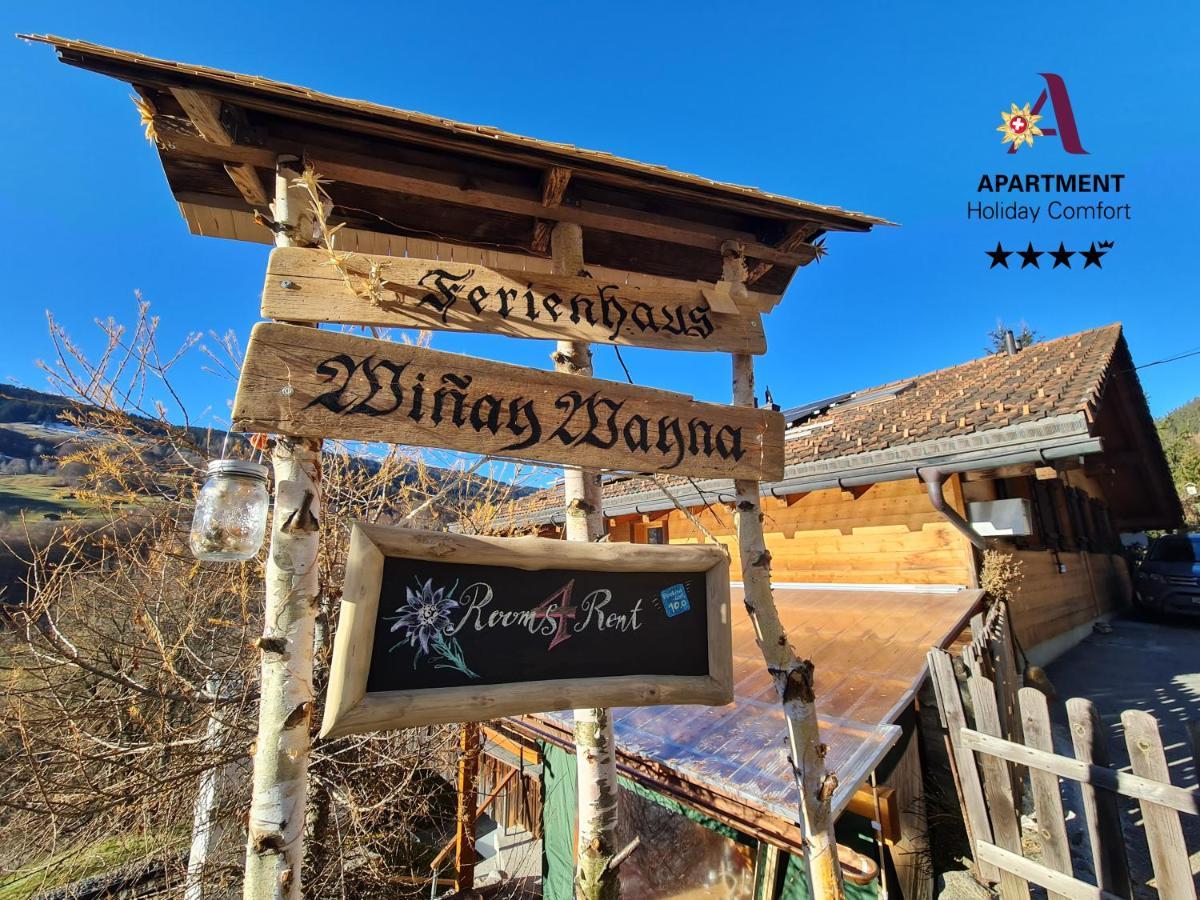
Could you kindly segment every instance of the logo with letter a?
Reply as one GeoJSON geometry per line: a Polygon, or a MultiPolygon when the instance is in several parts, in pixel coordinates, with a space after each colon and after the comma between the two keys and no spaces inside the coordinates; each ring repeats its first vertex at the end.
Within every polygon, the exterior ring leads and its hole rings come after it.
{"type": "Polygon", "coordinates": [[[1068,90],[1062,77],[1053,73],[1038,73],[1047,83],[1035,103],[1019,107],[1013,102],[1010,112],[1001,112],[1003,124],[996,129],[1003,134],[1002,143],[1008,144],[1008,153],[1013,154],[1023,145],[1033,146],[1035,137],[1058,137],[1065,151],[1071,154],[1087,154],[1081,142],[1068,90]],[[1053,112],[1055,127],[1039,127],[1038,123],[1045,117],[1042,111],[1048,101],[1053,112]]]}

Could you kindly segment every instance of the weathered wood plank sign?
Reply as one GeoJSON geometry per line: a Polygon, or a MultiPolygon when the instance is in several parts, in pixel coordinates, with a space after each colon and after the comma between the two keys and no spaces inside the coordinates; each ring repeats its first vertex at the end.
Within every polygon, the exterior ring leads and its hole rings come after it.
{"type": "Polygon", "coordinates": [[[262,300],[262,312],[266,317],[299,322],[326,322],[439,330],[485,332],[528,338],[563,339],[685,350],[765,353],[766,345],[760,316],[748,299],[745,311],[732,314],[717,311],[701,287],[672,282],[663,284],[618,284],[596,279],[487,268],[483,265],[360,254],[342,255],[340,272],[326,250],[282,247],[271,254],[262,300]]]}
{"type": "Polygon", "coordinates": [[[322,732],[326,736],[437,723],[484,720],[509,715],[588,706],[632,706],[687,703],[721,705],[732,701],[732,663],[728,560],[722,549],[710,545],[666,546],[573,543],[533,537],[485,538],[357,523],[352,532],[322,732]]]}
{"type": "Polygon", "coordinates": [[[286,324],[260,323],[254,327],[242,369],[233,411],[235,430],[396,443],[576,465],[641,472],[672,472],[693,476],[779,480],[783,473],[783,417],[777,412],[700,403],[685,395],[580,376],[526,368],[346,334],[286,324]]]}

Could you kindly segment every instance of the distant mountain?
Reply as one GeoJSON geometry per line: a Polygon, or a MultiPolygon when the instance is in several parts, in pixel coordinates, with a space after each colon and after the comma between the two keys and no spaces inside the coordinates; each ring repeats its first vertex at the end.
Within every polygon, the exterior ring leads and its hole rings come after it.
{"type": "MultiPolygon", "coordinates": [[[[76,493],[80,478],[88,474],[84,464],[61,461],[84,441],[106,440],[104,434],[83,431],[64,422],[64,414],[86,412],[89,408],[61,396],[0,383],[0,625],[4,617],[3,605],[23,600],[30,555],[35,548],[48,547],[53,558],[57,535],[69,522],[102,525],[96,508],[76,493]]],[[[446,503],[481,495],[491,486],[483,476],[463,481],[461,473],[429,466],[425,471],[434,484],[451,483],[446,503]]],[[[225,431],[190,428],[192,440],[207,456],[218,456],[226,439],[225,431]]],[[[164,461],[176,452],[164,442],[146,441],[138,453],[156,470],[155,460],[164,461]]],[[[419,477],[415,466],[399,472],[387,492],[399,496],[419,477]]],[[[370,473],[378,472],[381,462],[365,455],[353,458],[353,464],[370,473]]],[[[141,429],[151,435],[163,433],[162,423],[139,418],[141,429]]],[[[510,497],[519,498],[534,490],[524,486],[505,486],[510,497]]],[[[231,434],[228,449],[232,450],[247,438],[231,434]]]]}
{"type": "MultiPolygon", "coordinates": [[[[53,429],[69,428],[64,421],[64,415],[71,412],[86,411],[91,407],[60,395],[43,392],[8,384],[0,384],[0,425],[22,424],[53,429]]],[[[226,436],[222,430],[191,426],[188,430],[193,440],[201,446],[220,445],[226,436]]],[[[154,420],[138,416],[132,416],[147,433],[156,434],[163,432],[162,424],[154,420]]],[[[0,454],[5,450],[0,445],[0,454]]]]}
{"type": "Polygon", "coordinates": [[[72,403],[65,397],[7,384],[0,384],[0,423],[55,424],[59,422],[63,413],[72,408],[72,403]]]}
{"type": "Polygon", "coordinates": [[[1160,433],[1164,438],[1168,437],[1189,436],[1194,437],[1200,434],[1200,395],[1189,402],[1167,414],[1157,421],[1160,433]]]}
{"type": "MultiPolygon", "coordinates": [[[[62,396],[0,383],[0,480],[9,475],[8,483],[0,482],[0,514],[18,512],[22,510],[48,512],[52,515],[72,510],[52,508],[64,498],[42,498],[39,484],[32,491],[27,481],[15,485],[11,479],[27,476],[62,476],[57,458],[69,452],[78,441],[96,438],[72,427],[63,420],[67,413],[87,412],[89,407],[62,396]]],[[[210,455],[217,455],[226,444],[226,431],[192,427],[189,431],[192,441],[210,455]]],[[[434,480],[460,478],[460,473],[429,466],[427,472],[434,480]]],[[[135,417],[145,432],[152,435],[162,433],[163,425],[153,420],[135,417]]],[[[369,472],[377,471],[381,463],[368,456],[358,456],[355,462],[369,472]]],[[[417,476],[414,470],[400,473],[396,480],[397,487],[412,483],[417,476]]],[[[231,433],[227,449],[233,452],[246,437],[231,433]]],[[[519,497],[531,492],[532,488],[514,485],[511,496],[519,497]]],[[[147,452],[152,456],[157,448],[148,448],[147,452]]]]}

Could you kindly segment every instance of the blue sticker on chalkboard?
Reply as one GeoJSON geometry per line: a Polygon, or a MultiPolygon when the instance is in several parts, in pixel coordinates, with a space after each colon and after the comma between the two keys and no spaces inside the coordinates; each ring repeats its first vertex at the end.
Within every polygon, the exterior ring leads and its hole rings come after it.
{"type": "Polygon", "coordinates": [[[660,594],[667,617],[672,617],[691,610],[684,584],[676,584],[663,589],[660,594]]]}

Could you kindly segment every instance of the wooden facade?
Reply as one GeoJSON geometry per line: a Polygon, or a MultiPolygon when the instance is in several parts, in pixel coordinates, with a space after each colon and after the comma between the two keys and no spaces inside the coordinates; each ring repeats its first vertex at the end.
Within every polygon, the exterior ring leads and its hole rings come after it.
{"type": "MultiPolygon", "coordinates": [[[[914,477],[844,490],[835,488],[763,500],[764,524],[775,582],[832,585],[977,586],[980,564],[972,544],[932,508],[925,485],[914,477]]],[[[1012,605],[1016,636],[1027,652],[1124,607],[1130,596],[1130,575],[1100,484],[1077,470],[1043,470],[1039,479],[1030,466],[1026,475],[996,470],[949,478],[945,490],[952,507],[965,516],[967,502],[1018,496],[1031,500],[1036,534],[1023,538],[990,538],[989,546],[1011,553],[1022,569],[1012,605]]],[[[679,509],[609,520],[610,541],[697,543],[707,539],[679,509]]],[[[734,548],[733,514],[724,503],[689,510],[720,542],[734,548]]],[[[741,578],[735,553],[730,576],[741,578]]]]}
{"type": "MultiPolygon", "coordinates": [[[[1016,637],[1023,648],[1030,652],[1096,619],[1116,612],[1126,606],[1131,595],[1130,573],[1124,557],[1116,553],[1092,553],[1084,551],[1049,552],[1017,549],[1013,554],[1022,565],[1022,578],[1010,605],[1016,637]]],[[[1040,656],[1057,655],[1048,647],[1040,656]]]]}
{"type": "Polygon", "coordinates": [[[1043,468],[1024,473],[981,473],[963,484],[967,501],[1021,498],[1030,501],[1033,513],[1033,533],[1026,537],[999,540],[997,545],[1009,550],[1021,568],[1011,604],[1014,630],[1019,643],[1027,652],[1039,647],[1045,648],[1039,656],[1043,662],[1058,649],[1052,642],[1097,619],[1119,611],[1131,598],[1130,571],[1119,541],[1119,535],[1103,485],[1078,468],[1061,473],[1043,468]],[[984,477],[989,474],[1007,477],[984,477]]]}
{"type": "MultiPolygon", "coordinates": [[[[830,489],[763,500],[764,530],[776,583],[972,585],[973,577],[969,543],[932,509],[924,486],[914,479],[885,482],[851,490],[830,489]]],[[[673,510],[644,516],[630,516],[610,521],[610,541],[649,542],[660,528],[669,543],[699,543],[707,539],[681,511],[673,510]]],[[[706,529],[730,548],[736,549],[732,512],[722,503],[690,510],[706,529]]],[[[732,554],[731,577],[741,579],[736,554],[732,554]]],[[[957,479],[953,479],[952,491],[957,491],[957,479]]]]}

